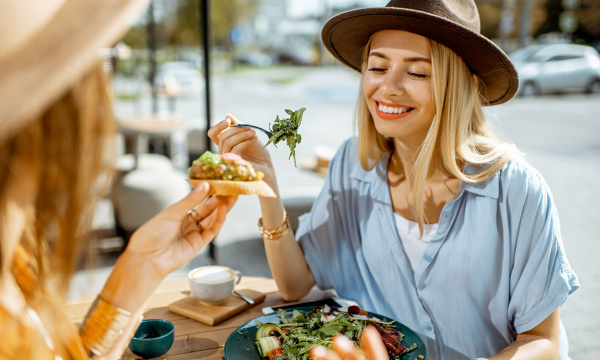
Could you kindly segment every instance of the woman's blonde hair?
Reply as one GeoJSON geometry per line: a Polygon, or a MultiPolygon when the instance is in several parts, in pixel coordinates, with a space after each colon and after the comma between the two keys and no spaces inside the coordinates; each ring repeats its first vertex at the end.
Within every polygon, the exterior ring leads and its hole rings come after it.
{"type": "MultiPolygon", "coordinates": [[[[0,216],[6,216],[9,184],[17,184],[23,174],[15,170],[16,164],[25,160],[34,165],[32,170],[37,181],[37,194],[34,207],[27,216],[24,234],[16,252],[27,259],[26,268],[18,264],[11,265],[22,270],[14,276],[22,289],[30,306],[34,308],[42,320],[58,351],[66,358],[74,358],[72,331],[68,331],[69,324],[63,309],[70,279],[80,262],[80,254],[84,248],[95,205],[102,192],[100,187],[105,186],[110,179],[106,142],[113,139],[114,127],[111,98],[104,68],[99,64],[57,99],[45,112],[19,133],[0,144],[0,216]]],[[[1,263],[8,259],[6,244],[6,239],[0,237],[0,269],[6,270],[11,264],[1,263]]],[[[21,260],[15,256],[14,262],[21,260]]]]}
{"type": "MultiPolygon", "coordinates": [[[[428,39],[432,61],[432,92],[435,112],[431,126],[414,162],[411,174],[405,174],[412,185],[413,195],[411,208],[422,232],[423,226],[427,221],[424,212],[424,202],[425,182],[432,171],[440,171],[449,176],[471,183],[482,182],[494,176],[510,160],[520,154],[514,145],[502,141],[496,136],[484,116],[482,106],[486,105],[481,81],[472,73],[464,62],[454,51],[435,41],[428,39]],[[475,165],[480,171],[473,174],[463,172],[465,163],[475,165]]],[[[381,160],[385,154],[393,151],[393,140],[384,136],[377,131],[365,100],[361,93],[357,102],[356,115],[358,134],[358,152],[361,165],[367,171],[373,168],[377,162],[381,160]]],[[[370,41],[364,49],[362,73],[367,71],[367,58],[370,46],[370,41]]]]}

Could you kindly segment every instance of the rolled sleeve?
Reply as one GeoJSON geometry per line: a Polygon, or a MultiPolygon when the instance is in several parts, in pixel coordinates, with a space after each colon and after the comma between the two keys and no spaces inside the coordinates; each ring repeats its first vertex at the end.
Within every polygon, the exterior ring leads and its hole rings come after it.
{"type": "MultiPolygon", "coordinates": [[[[335,287],[334,280],[336,274],[340,275],[344,273],[343,264],[339,259],[345,259],[344,254],[345,240],[347,236],[342,213],[345,205],[342,189],[344,185],[344,157],[348,147],[346,142],[338,151],[331,161],[325,183],[310,212],[301,216],[296,234],[296,238],[304,253],[305,258],[319,288],[328,289],[335,287]]],[[[348,259],[353,258],[348,255],[348,259]]]]}
{"type": "Polygon", "coordinates": [[[507,200],[519,204],[511,208],[520,210],[513,212],[511,221],[513,222],[515,231],[512,238],[514,242],[514,255],[513,268],[511,272],[511,299],[509,305],[509,313],[513,318],[513,325],[517,334],[530,330],[539,324],[564,303],[568,296],[578,289],[579,285],[576,277],[570,267],[564,251],[560,231],[559,218],[550,191],[542,178],[535,172],[529,171],[521,189],[511,189],[513,194],[507,200]]]}

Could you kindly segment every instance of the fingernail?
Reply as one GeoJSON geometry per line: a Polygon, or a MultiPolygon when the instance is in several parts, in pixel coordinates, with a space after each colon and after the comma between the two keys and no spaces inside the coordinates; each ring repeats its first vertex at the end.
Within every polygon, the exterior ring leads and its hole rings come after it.
{"type": "Polygon", "coordinates": [[[346,349],[350,349],[353,347],[353,343],[350,339],[345,336],[337,336],[336,339],[337,345],[341,348],[346,349]]]}
{"type": "Polygon", "coordinates": [[[197,193],[203,192],[207,190],[208,184],[205,182],[201,182],[194,188],[194,192],[197,193]]]}
{"type": "Polygon", "coordinates": [[[317,357],[321,357],[326,355],[326,348],[320,345],[319,345],[314,348],[313,348],[312,352],[313,356],[317,357]]]}

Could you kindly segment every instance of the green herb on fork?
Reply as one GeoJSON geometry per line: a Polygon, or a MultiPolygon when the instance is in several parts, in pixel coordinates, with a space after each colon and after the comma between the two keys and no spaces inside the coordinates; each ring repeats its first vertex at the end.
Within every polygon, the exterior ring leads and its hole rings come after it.
{"type": "Polygon", "coordinates": [[[307,108],[301,108],[301,109],[294,111],[287,109],[284,111],[291,117],[287,118],[280,118],[278,114],[272,126],[270,123],[269,127],[273,135],[264,146],[265,147],[271,143],[275,146],[284,139],[290,149],[290,158],[294,156],[294,164],[296,167],[295,148],[301,141],[301,136],[298,131],[302,118],[304,112],[307,108]]]}

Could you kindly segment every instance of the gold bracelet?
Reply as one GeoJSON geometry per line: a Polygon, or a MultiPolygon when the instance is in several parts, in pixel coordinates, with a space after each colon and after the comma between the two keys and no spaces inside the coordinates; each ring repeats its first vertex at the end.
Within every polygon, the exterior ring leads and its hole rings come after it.
{"type": "Polygon", "coordinates": [[[285,219],[283,224],[277,228],[272,230],[268,230],[264,229],[262,221],[262,217],[259,219],[258,224],[260,234],[266,239],[271,240],[276,240],[280,238],[289,232],[290,228],[289,217],[287,211],[286,213],[285,219]]]}
{"type": "Polygon", "coordinates": [[[99,295],[93,303],[80,327],[80,336],[84,346],[89,351],[90,355],[101,356],[106,355],[116,343],[123,333],[130,320],[132,315],[129,311],[116,307],[105,301],[99,295]]]}

